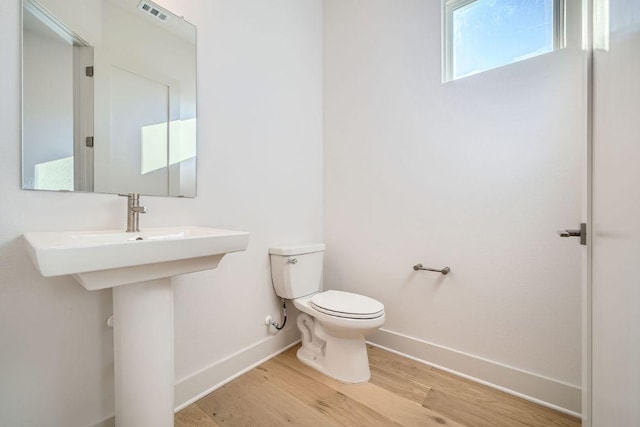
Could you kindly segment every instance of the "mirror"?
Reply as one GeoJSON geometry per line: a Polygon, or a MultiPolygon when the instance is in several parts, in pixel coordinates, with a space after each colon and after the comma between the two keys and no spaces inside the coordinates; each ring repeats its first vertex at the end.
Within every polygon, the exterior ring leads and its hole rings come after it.
{"type": "Polygon", "coordinates": [[[23,112],[22,163],[22,189],[111,193],[137,193],[145,195],[196,197],[196,27],[149,0],[23,0],[23,33],[22,108],[23,112]]]}

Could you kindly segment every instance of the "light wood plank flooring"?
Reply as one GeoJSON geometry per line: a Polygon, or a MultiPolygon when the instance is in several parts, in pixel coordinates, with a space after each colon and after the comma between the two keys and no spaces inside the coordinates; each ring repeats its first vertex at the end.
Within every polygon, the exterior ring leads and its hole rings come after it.
{"type": "Polygon", "coordinates": [[[333,380],[302,364],[295,356],[296,346],[257,367],[176,414],[175,427],[198,426],[236,426],[265,427],[290,425],[313,427],[336,426],[444,426],[457,427],[462,426],[521,427],[580,426],[580,420],[411,360],[375,347],[368,346],[372,377],[368,383],[349,385],[333,380]]]}

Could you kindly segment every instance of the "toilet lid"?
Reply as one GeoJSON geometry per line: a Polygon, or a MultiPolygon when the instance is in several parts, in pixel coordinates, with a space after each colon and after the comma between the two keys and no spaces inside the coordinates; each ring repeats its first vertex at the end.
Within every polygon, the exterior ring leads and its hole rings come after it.
{"type": "Polygon", "coordinates": [[[339,317],[359,319],[365,319],[376,318],[382,316],[384,312],[384,305],[377,300],[361,295],[348,292],[330,290],[314,295],[311,299],[311,304],[313,308],[323,313],[339,317]]]}

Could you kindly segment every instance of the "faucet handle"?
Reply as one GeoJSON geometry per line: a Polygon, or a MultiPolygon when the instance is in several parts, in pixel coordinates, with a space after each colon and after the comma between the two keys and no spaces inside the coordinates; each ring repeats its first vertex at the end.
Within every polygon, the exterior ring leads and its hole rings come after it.
{"type": "Polygon", "coordinates": [[[147,207],[143,206],[134,206],[129,209],[133,212],[140,213],[147,213],[147,207]]]}

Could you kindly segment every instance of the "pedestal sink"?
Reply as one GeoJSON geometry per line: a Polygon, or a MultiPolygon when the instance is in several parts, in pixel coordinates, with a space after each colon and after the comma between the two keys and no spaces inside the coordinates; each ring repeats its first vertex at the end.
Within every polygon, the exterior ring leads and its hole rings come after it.
{"type": "Polygon", "coordinates": [[[87,290],[113,288],[113,314],[116,426],[173,426],[174,392],[173,325],[173,292],[171,278],[176,275],[215,268],[226,253],[246,250],[249,238],[249,232],[190,227],[153,228],[135,234],[119,231],[57,232],[37,232],[24,234],[29,255],[41,274],[46,277],[71,275],[87,290]]]}

